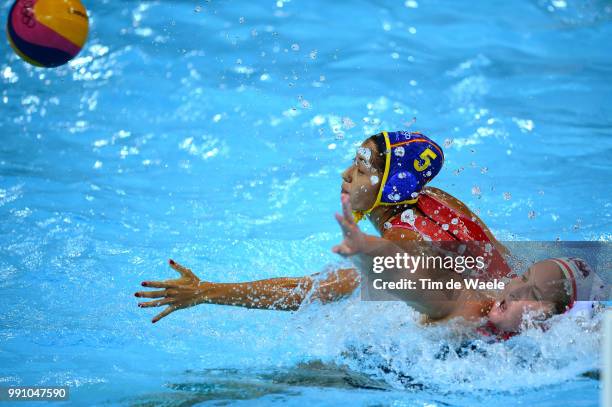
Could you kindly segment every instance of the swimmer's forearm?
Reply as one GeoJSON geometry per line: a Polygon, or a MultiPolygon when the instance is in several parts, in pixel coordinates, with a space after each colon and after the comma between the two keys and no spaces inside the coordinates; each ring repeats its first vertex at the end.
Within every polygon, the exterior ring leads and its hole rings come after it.
{"type": "Polygon", "coordinates": [[[376,257],[394,257],[398,254],[402,254],[406,251],[392,241],[387,239],[365,234],[365,241],[363,245],[363,249],[351,258],[362,275],[371,275],[373,268],[373,259],[376,257]]]}
{"type": "MultiPolygon", "coordinates": [[[[351,258],[363,275],[373,275],[373,266],[374,258],[378,257],[387,258],[395,258],[399,255],[401,257],[405,255],[413,257],[428,254],[434,254],[432,245],[425,242],[414,241],[406,242],[400,242],[370,235],[365,235],[365,242],[363,245],[364,249],[351,258]]],[[[425,267],[411,269],[411,278],[431,278],[431,273],[425,267]]],[[[396,275],[402,275],[406,270],[393,267],[385,267],[386,272],[392,272],[396,275]]]]}
{"type": "MultiPolygon", "coordinates": [[[[425,267],[415,267],[409,271],[395,263],[390,267],[384,267],[384,274],[374,273],[374,257],[394,258],[398,255],[420,256],[426,253],[432,253],[432,247],[425,242],[419,242],[411,241],[406,248],[394,241],[369,235],[365,235],[364,249],[351,258],[364,279],[364,284],[371,287],[374,281],[381,278],[388,282],[396,282],[407,279],[415,281],[422,279],[438,280],[447,278],[435,269],[430,270],[425,267]]],[[[420,312],[435,319],[444,317],[451,312],[455,304],[451,299],[452,292],[433,290],[413,289],[409,290],[389,290],[388,293],[411,306],[420,312]]]]}
{"type": "Polygon", "coordinates": [[[240,283],[212,283],[199,297],[197,303],[205,303],[240,306],[249,308],[296,311],[305,300],[319,300],[324,303],[338,300],[351,294],[359,286],[359,274],[353,269],[340,269],[330,274],[326,279],[318,280],[317,275],[301,277],[290,277],[276,278],[240,283]]]}
{"type": "Polygon", "coordinates": [[[292,310],[298,309],[309,288],[308,281],[302,278],[276,278],[249,282],[233,283],[211,283],[211,286],[202,297],[199,302],[222,305],[229,305],[261,309],[292,310]]]}

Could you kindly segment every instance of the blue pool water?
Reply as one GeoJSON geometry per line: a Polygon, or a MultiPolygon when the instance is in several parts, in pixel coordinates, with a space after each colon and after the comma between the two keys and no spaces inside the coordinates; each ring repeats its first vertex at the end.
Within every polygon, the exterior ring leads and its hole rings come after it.
{"type": "MultiPolygon", "coordinates": [[[[436,359],[441,348],[457,345],[449,327],[422,328],[415,313],[401,303],[363,303],[358,296],[324,307],[313,305],[292,313],[204,305],[178,312],[152,326],[153,310],[138,309],[133,295],[141,281],[175,278],[166,262],[169,257],[191,267],[201,278],[213,281],[235,281],[310,274],[341,262],[329,250],[341,237],[332,213],[339,209],[339,173],[350,161],[357,142],[381,130],[403,129],[416,116],[414,129],[423,131],[445,147],[447,163],[433,184],[450,192],[476,210],[501,240],[612,240],[612,118],[612,54],[606,52],[612,33],[612,6],[606,1],[545,0],[494,2],[435,0],[326,2],[322,1],[119,1],[84,1],[90,12],[91,33],[85,49],[70,65],[50,70],[35,69],[19,61],[4,40],[0,41],[0,385],[68,385],[74,405],[190,405],[231,401],[237,405],[262,403],[451,406],[493,405],[597,406],[599,381],[584,373],[599,370],[599,319],[585,325],[561,318],[546,334],[530,330],[512,341],[484,346],[486,352],[436,359]],[[369,354],[359,354],[359,349],[370,345],[369,354]]],[[[12,2],[1,0],[3,19],[12,2]]]]}

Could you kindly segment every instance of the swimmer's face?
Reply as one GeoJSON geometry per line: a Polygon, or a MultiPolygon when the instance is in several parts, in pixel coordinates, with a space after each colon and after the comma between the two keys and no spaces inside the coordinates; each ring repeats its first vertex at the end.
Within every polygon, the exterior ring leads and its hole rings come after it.
{"type": "Polygon", "coordinates": [[[382,176],[380,171],[373,165],[374,156],[379,153],[374,142],[370,140],[363,143],[358,149],[352,164],[342,174],[343,183],[341,192],[349,195],[351,205],[353,210],[364,211],[369,209],[374,205],[380,186],[382,176]]]}
{"type": "Polygon", "coordinates": [[[543,261],[535,264],[529,268],[527,272],[520,276],[513,278],[505,287],[498,300],[491,309],[488,315],[489,320],[499,329],[510,332],[519,332],[523,320],[523,316],[529,314],[536,320],[543,320],[555,314],[556,302],[565,300],[565,279],[562,272],[553,261],[543,261]]]}

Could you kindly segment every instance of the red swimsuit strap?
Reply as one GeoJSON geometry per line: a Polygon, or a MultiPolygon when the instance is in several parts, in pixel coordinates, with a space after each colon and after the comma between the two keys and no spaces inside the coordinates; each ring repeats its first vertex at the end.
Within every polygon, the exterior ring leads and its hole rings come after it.
{"type": "Polygon", "coordinates": [[[447,206],[430,195],[425,193],[420,195],[417,204],[418,208],[427,216],[441,225],[447,225],[450,232],[456,236],[456,240],[465,241],[479,241],[490,242],[490,240],[482,228],[475,222],[456,210],[447,206]]]}
{"type": "Polygon", "coordinates": [[[422,216],[414,215],[414,222],[409,223],[404,221],[399,217],[393,218],[390,222],[393,227],[411,230],[416,232],[423,236],[424,236],[433,241],[452,241],[457,240],[452,235],[442,229],[442,228],[438,223],[426,216],[422,216]]]}
{"type": "Polygon", "coordinates": [[[490,242],[490,240],[481,227],[476,223],[462,214],[447,206],[424,192],[419,197],[416,205],[425,216],[415,216],[415,223],[409,223],[402,221],[399,216],[390,221],[393,226],[414,230],[426,236],[434,241],[451,241],[455,240],[464,241],[479,241],[490,242]]]}

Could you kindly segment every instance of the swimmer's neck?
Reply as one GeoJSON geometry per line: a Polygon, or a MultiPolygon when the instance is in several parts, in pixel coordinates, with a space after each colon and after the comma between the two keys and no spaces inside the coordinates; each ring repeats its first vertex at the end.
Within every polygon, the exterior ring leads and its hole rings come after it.
{"type": "Polygon", "coordinates": [[[375,208],[367,215],[367,217],[380,234],[382,236],[384,233],[384,224],[390,220],[390,219],[406,210],[406,209],[416,207],[412,204],[402,204],[400,205],[382,206],[382,205],[375,208]]]}

